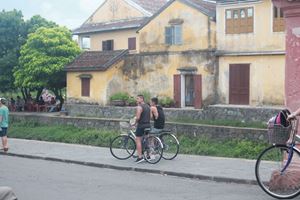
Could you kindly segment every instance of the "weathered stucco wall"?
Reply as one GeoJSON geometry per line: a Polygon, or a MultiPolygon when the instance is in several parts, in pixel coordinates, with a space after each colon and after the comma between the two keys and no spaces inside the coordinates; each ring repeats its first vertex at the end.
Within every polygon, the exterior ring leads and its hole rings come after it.
{"type": "Polygon", "coordinates": [[[195,67],[197,70],[196,74],[202,74],[202,96],[203,104],[207,105],[215,102],[215,81],[216,59],[213,52],[199,51],[192,51],[188,52],[167,53],[147,54],[129,56],[126,60],[124,67],[122,68],[124,84],[124,90],[135,96],[142,91],[148,91],[153,96],[159,96],[157,97],[166,96],[173,98],[174,96],[174,87],[173,76],[180,73],[177,69],[185,67],[195,67]]]}
{"type": "Polygon", "coordinates": [[[131,6],[123,0],[106,0],[104,4],[99,7],[91,16],[87,21],[87,23],[97,23],[110,21],[126,19],[131,18],[142,17],[145,15],[139,11],[132,6],[131,6]]]}
{"type": "Polygon", "coordinates": [[[284,83],[285,79],[284,75],[285,71],[285,55],[279,56],[271,55],[269,56],[239,56],[231,57],[231,56],[219,58],[219,72],[218,83],[219,103],[229,104],[229,64],[250,64],[250,105],[284,105],[284,83]]]}
{"type": "Polygon", "coordinates": [[[167,8],[152,20],[144,27],[139,31],[140,35],[140,47],[141,52],[148,52],[171,51],[178,51],[195,50],[215,48],[216,44],[215,40],[215,35],[216,25],[214,21],[210,20],[208,16],[205,15],[199,11],[178,1],[176,1],[167,8]],[[172,20],[182,20],[182,45],[165,45],[165,27],[171,25],[168,23],[172,20]]]}
{"type": "Polygon", "coordinates": [[[114,40],[114,50],[119,50],[128,49],[128,38],[136,37],[136,51],[132,51],[135,52],[137,52],[139,48],[139,39],[135,29],[131,29],[129,30],[122,30],[107,32],[100,33],[94,34],[89,34],[90,40],[90,50],[95,51],[102,51],[102,41],[110,40],[114,40]]]}
{"type": "Polygon", "coordinates": [[[123,91],[123,87],[121,71],[120,69],[123,65],[125,61],[120,61],[115,65],[110,67],[108,70],[104,71],[77,72],[67,72],[67,102],[88,103],[96,103],[102,105],[106,104],[110,95],[115,92],[123,91]],[[82,74],[89,74],[93,76],[90,80],[90,97],[81,97],[81,80],[79,76],[82,74]]]}
{"type": "Polygon", "coordinates": [[[273,32],[272,23],[273,25],[273,6],[271,0],[264,0],[259,2],[253,3],[247,3],[232,5],[233,4],[225,5],[217,5],[217,23],[218,21],[217,30],[217,46],[218,50],[229,51],[244,51],[248,52],[255,51],[281,51],[285,50],[285,32],[273,32]],[[225,10],[233,8],[241,8],[244,7],[254,7],[254,32],[245,34],[225,34],[225,10]]]}

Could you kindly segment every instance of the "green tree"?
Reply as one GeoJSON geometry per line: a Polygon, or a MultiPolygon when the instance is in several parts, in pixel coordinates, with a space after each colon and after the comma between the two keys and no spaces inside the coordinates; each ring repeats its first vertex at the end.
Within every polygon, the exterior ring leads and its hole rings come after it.
{"type": "Polygon", "coordinates": [[[18,87],[31,88],[41,88],[45,87],[53,91],[55,95],[62,99],[61,91],[66,85],[66,75],[64,70],[64,66],[72,61],[80,52],[78,45],[72,39],[71,32],[67,28],[63,27],[45,28],[43,27],[38,29],[33,33],[29,34],[27,41],[21,48],[21,55],[19,61],[19,68],[14,72],[15,83],[18,87]]]}
{"type": "Polygon", "coordinates": [[[2,10],[0,13],[0,71],[0,90],[1,92],[12,90],[14,86],[13,68],[18,65],[18,60],[20,48],[22,44],[21,38],[24,38],[25,34],[23,15],[22,15],[21,11],[14,10],[12,11],[8,11],[2,10]]]}

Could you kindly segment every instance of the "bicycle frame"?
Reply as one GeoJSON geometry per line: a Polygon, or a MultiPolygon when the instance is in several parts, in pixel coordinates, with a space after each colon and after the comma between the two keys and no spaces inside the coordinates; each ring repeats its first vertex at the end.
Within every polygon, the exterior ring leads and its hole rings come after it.
{"type": "Polygon", "coordinates": [[[283,168],[280,172],[282,175],[286,169],[287,169],[291,162],[293,157],[293,150],[297,151],[300,155],[300,151],[296,146],[296,142],[300,142],[300,137],[297,136],[298,130],[298,126],[299,122],[297,118],[295,118],[294,123],[292,120],[292,128],[291,132],[292,142],[291,144],[287,144],[288,149],[289,149],[287,162],[286,163],[283,168]]]}

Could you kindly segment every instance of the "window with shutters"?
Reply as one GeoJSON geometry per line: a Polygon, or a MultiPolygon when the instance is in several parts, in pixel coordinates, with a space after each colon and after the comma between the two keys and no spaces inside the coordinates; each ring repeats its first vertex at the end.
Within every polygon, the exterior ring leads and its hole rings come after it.
{"type": "Polygon", "coordinates": [[[107,41],[102,41],[102,50],[105,51],[110,51],[114,50],[114,40],[105,40],[107,41]]]}
{"type": "Polygon", "coordinates": [[[173,25],[171,26],[165,27],[165,43],[169,45],[178,45],[182,44],[182,25],[173,25]]]}
{"type": "Polygon", "coordinates": [[[90,96],[90,78],[81,78],[81,96],[88,97],[90,96]]]}
{"type": "Polygon", "coordinates": [[[226,28],[226,34],[233,34],[252,33],[253,31],[253,8],[251,7],[247,7],[249,8],[230,9],[225,10],[226,28]]]}
{"type": "Polygon", "coordinates": [[[273,9],[273,32],[283,32],[285,29],[284,23],[283,12],[281,8],[278,8],[274,6],[273,9]]]}
{"type": "Polygon", "coordinates": [[[128,38],[128,49],[131,50],[136,50],[136,37],[132,37],[134,38],[128,38]]]}

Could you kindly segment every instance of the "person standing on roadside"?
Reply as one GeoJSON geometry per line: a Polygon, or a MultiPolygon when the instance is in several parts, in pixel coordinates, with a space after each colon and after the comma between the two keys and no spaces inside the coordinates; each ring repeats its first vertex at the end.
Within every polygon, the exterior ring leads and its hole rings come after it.
{"type": "Polygon", "coordinates": [[[136,99],[137,103],[136,116],[136,120],[134,124],[132,125],[137,125],[136,132],[136,145],[138,157],[136,161],[136,163],[139,163],[144,161],[144,159],[142,155],[142,138],[144,135],[145,129],[151,127],[150,122],[150,109],[149,105],[144,102],[144,96],[142,95],[138,95],[136,99]]]}
{"type": "Polygon", "coordinates": [[[5,107],[6,100],[4,98],[0,98],[0,136],[2,140],[2,143],[4,152],[7,152],[8,150],[8,141],[7,137],[8,121],[9,110],[8,109],[6,105],[5,107]]]}

